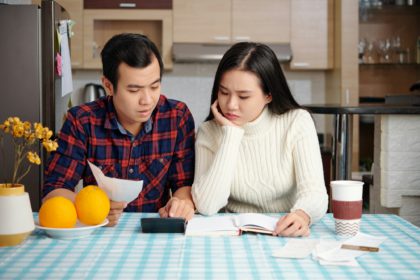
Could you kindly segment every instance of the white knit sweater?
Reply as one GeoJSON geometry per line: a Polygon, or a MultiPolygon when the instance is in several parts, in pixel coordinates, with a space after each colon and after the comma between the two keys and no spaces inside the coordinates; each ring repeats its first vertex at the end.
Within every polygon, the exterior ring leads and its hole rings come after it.
{"type": "Polygon", "coordinates": [[[195,179],[192,188],[192,195],[198,211],[203,214],[208,215],[214,214],[224,207],[231,212],[263,212],[270,213],[294,211],[300,209],[306,212],[310,217],[312,224],[320,219],[326,212],[328,201],[323,175],[323,171],[319,145],[313,120],[307,111],[300,109],[293,110],[281,115],[274,115],[266,107],[261,115],[254,121],[245,125],[241,128],[230,126],[220,126],[214,120],[206,122],[200,127],[197,134],[196,145],[195,179]]]}

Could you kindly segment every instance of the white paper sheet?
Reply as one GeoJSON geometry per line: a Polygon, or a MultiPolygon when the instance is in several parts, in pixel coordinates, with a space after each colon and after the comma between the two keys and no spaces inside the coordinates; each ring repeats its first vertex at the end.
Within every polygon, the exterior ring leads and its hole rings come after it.
{"type": "Polygon", "coordinates": [[[68,24],[67,20],[62,20],[59,25],[60,43],[61,50],[60,48],[62,63],[61,67],[62,71],[61,81],[62,79],[61,88],[61,95],[64,96],[70,93],[72,93],[73,89],[72,73],[71,68],[70,50],[69,46],[68,35],[68,24]]]}
{"type": "Polygon", "coordinates": [[[287,258],[302,259],[308,257],[319,242],[319,240],[311,239],[304,239],[298,238],[300,239],[291,239],[287,242],[285,246],[276,251],[271,255],[274,257],[283,258],[287,258]]]}
{"type": "Polygon", "coordinates": [[[366,234],[359,232],[357,235],[349,239],[342,241],[333,241],[321,240],[319,244],[315,248],[313,255],[315,259],[320,261],[320,264],[325,265],[335,265],[354,266],[358,266],[356,258],[369,252],[365,251],[355,250],[342,249],[340,245],[344,244],[360,246],[377,247],[386,240],[386,237],[382,237],[374,236],[366,234]]]}
{"type": "Polygon", "coordinates": [[[107,194],[110,199],[114,201],[124,201],[128,203],[132,201],[137,198],[143,186],[143,181],[137,181],[121,179],[116,178],[112,178],[105,176],[101,170],[95,165],[88,161],[88,164],[91,169],[94,176],[97,182],[99,187],[103,189],[107,194]]]}

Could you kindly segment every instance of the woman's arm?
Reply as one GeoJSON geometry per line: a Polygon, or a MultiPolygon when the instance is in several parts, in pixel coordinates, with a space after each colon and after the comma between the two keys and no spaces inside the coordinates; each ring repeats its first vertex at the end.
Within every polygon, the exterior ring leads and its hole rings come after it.
{"type": "Polygon", "coordinates": [[[196,146],[195,178],[192,188],[192,194],[195,205],[198,211],[205,215],[211,215],[216,213],[222,208],[227,205],[228,199],[230,195],[230,189],[235,171],[240,145],[244,132],[242,128],[231,126],[221,126],[222,133],[216,133],[217,127],[209,125],[200,129],[197,135],[196,146]],[[220,137],[220,141],[216,141],[218,137],[220,137]]]}
{"type": "Polygon", "coordinates": [[[319,145],[315,128],[312,118],[307,112],[303,112],[298,117],[294,125],[295,135],[294,133],[293,157],[297,188],[297,199],[291,211],[303,210],[309,216],[311,225],[323,217],[326,212],[328,204],[328,197],[326,190],[323,174],[323,168],[319,145]]]}

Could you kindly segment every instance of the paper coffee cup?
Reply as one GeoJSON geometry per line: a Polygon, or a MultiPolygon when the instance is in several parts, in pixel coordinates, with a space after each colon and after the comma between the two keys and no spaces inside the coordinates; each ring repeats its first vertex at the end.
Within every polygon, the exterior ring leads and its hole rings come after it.
{"type": "Polygon", "coordinates": [[[339,181],[331,181],[332,201],[332,209],[335,222],[336,235],[347,236],[351,236],[355,235],[359,232],[363,201],[362,202],[363,188],[363,182],[346,180],[339,181]]]}

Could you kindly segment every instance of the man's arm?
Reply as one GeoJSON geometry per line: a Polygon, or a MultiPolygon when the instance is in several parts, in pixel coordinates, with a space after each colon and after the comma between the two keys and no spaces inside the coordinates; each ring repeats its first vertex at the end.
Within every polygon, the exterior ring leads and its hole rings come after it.
{"type": "Polygon", "coordinates": [[[162,217],[182,217],[188,220],[192,218],[195,209],[191,194],[191,186],[193,181],[194,171],[194,144],[195,134],[194,121],[190,112],[186,106],[183,110],[178,124],[176,144],[172,162],[169,171],[169,179],[173,195],[166,205],[158,211],[162,217]]]}
{"type": "Polygon", "coordinates": [[[72,200],[73,201],[75,197],[74,189],[81,177],[84,171],[86,162],[86,136],[82,125],[79,121],[76,115],[75,109],[68,111],[67,116],[59,135],[58,142],[58,147],[57,151],[53,152],[48,160],[48,164],[45,170],[45,179],[43,187],[43,201],[54,196],[63,196],[72,200]]]}
{"type": "Polygon", "coordinates": [[[181,217],[187,219],[185,220],[189,220],[194,216],[195,209],[191,194],[191,187],[182,187],[175,192],[172,197],[168,202],[165,207],[162,207],[159,211],[160,217],[181,217]]]}

